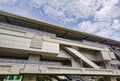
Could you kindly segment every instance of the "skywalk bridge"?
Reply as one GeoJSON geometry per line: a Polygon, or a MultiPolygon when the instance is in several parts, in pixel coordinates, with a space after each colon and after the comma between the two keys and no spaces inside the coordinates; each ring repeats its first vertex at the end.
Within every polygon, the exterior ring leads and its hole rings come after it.
{"type": "Polygon", "coordinates": [[[4,76],[4,80],[8,80],[10,79],[5,79],[5,76],[10,77],[17,76],[21,76],[20,80],[25,81],[36,81],[37,77],[38,76],[43,75],[47,75],[59,81],[64,81],[58,76],[64,76],[64,77],[74,81],[89,81],[93,79],[91,78],[97,76],[101,76],[103,77],[105,81],[116,81],[116,78],[120,76],[120,41],[110,39],[93,35],[86,33],[58,26],[44,22],[19,16],[12,14],[6,12],[0,11],[0,76],[4,76]],[[84,79],[85,77],[90,78],[88,79],[84,79]]]}

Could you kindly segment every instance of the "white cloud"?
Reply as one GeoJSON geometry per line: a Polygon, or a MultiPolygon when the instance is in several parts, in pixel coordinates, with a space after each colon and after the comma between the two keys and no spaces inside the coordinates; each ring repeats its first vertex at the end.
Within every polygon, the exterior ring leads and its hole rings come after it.
{"type": "Polygon", "coordinates": [[[103,0],[103,6],[108,6],[115,5],[119,3],[119,0],[103,0]]]}
{"type": "Polygon", "coordinates": [[[47,3],[48,5],[55,8],[56,9],[60,9],[63,5],[64,7],[64,2],[62,2],[59,0],[48,0],[47,3]]]}
{"type": "MultiPolygon", "coordinates": [[[[59,11],[59,10],[65,13],[67,18],[67,16],[70,17],[74,17],[76,19],[82,18],[86,18],[95,14],[97,9],[100,7],[101,7],[102,4],[101,1],[91,0],[73,0],[75,1],[71,0],[31,0],[31,2],[29,2],[34,4],[34,7],[41,7],[41,5],[45,5],[45,4],[53,8],[54,9],[59,11]]],[[[50,11],[49,13],[51,13],[50,11]]]]}
{"type": "Polygon", "coordinates": [[[65,16],[63,12],[61,11],[59,11],[55,9],[50,6],[47,5],[43,7],[45,8],[43,9],[45,14],[49,15],[55,18],[64,17],[65,16]]]}
{"type": "Polygon", "coordinates": [[[120,7],[114,6],[106,6],[101,9],[101,10],[96,13],[95,18],[96,21],[113,21],[111,20],[118,18],[116,17],[120,17],[120,7]]]}
{"type": "Polygon", "coordinates": [[[17,3],[17,0],[0,0],[0,5],[3,4],[11,5],[17,3]]]}
{"type": "Polygon", "coordinates": [[[117,34],[110,35],[112,36],[109,38],[120,41],[120,34],[118,34],[120,31],[118,32],[117,33],[117,34]],[[115,36],[114,37],[114,35],[115,35],[115,36]]]}
{"type": "Polygon", "coordinates": [[[117,19],[113,21],[112,28],[119,30],[120,30],[120,20],[117,19]]]}
{"type": "Polygon", "coordinates": [[[38,8],[42,6],[43,6],[43,5],[48,7],[48,9],[44,8],[47,14],[51,14],[53,15],[51,16],[57,17],[60,15],[58,14],[62,14],[66,15],[64,16],[65,18],[63,19],[73,19],[74,17],[74,20],[79,19],[85,19],[91,16],[95,16],[95,19],[93,20],[100,21],[109,21],[116,18],[120,16],[120,7],[114,6],[117,4],[119,4],[119,0],[61,0],[63,1],[59,0],[30,0],[31,5],[38,8]],[[56,12],[57,11],[59,12],[55,14],[55,13],[53,14],[52,10],[53,11],[55,11],[56,12]]]}
{"type": "Polygon", "coordinates": [[[29,0],[29,2],[28,2],[30,6],[37,8],[39,8],[43,5],[46,4],[46,0],[29,0]]]}
{"type": "Polygon", "coordinates": [[[67,24],[74,26],[76,26],[72,28],[75,29],[86,32],[98,35],[111,38],[118,40],[120,40],[120,4],[120,0],[0,0],[0,9],[1,9],[15,13],[17,13],[17,14],[33,18],[35,18],[39,19],[44,18],[49,19],[45,21],[52,20],[49,22],[59,22],[63,26],[67,24]],[[46,16],[44,17],[40,17],[41,15],[42,13],[42,16],[46,16]],[[18,3],[17,4],[17,5],[14,4],[18,3]]]}
{"type": "Polygon", "coordinates": [[[83,22],[78,24],[76,28],[76,29],[80,29],[78,30],[85,32],[90,33],[104,37],[111,38],[118,40],[120,40],[120,21],[119,20],[115,20],[113,23],[109,22],[97,22],[83,21],[83,22]]]}
{"type": "Polygon", "coordinates": [[[95,14],[96,10],[100,7],[100,4],[94,0],[76,0],[74,1],[70,1],[67,5],[66,3],[66,8],[64,9],[63,10],[67,12],[67,14],[72,16],[76,18],[76,19],[81,18],[86,18],[95,14]]]}
{"type": "Polygon", "coordinates": [[[89,33],[93,33],[93,34],[97,32],[102,29],[110,26],[110,23],[102,22],[96,22],[92,23],[89,21],[85,21],[83,22],[78,24],[77,28],[81,31],[88,32],[89,33]]]}
{"type": "Polygon", "coordinates": [[[100,31],[99,31],[95,34],[103,37],[110,37],[111,35],[114,31],[113,31],[109,28],[110,29],[106,28],[102,28],[104,29],[100,29],[100,31]]]}
{"type": "Polygon", "coordinates": [[[72,19],[74,18],[65,18],[61,20],[65,23],[65,24],[76,20],[72,19]]]}

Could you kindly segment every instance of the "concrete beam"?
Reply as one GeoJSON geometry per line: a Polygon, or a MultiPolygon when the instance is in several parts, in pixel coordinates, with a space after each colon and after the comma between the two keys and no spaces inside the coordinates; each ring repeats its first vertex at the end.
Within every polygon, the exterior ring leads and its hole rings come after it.
{"type": "Polygon", "coordinates": [[[117,81],[115,76],[104,76],[104,81],[117,81]]]}
{"type": "Polygon", "coordinates": [[[64,48],[73,54],[73,55],[78,57],[79,58],[80,58],[89,65],[94,68],[95,68],[99,69],[100,67],[93,62],[87,58],[82,54],[80,52],[73,48],[67,47],[64,48]]]}
{"type": "Polygon", "coordinates": [[[23,75],[23,77],[22,81],[37,81],[37,75],[32,75],[34,74],[29,75],[25,74],[27,75],[23,75]]]}

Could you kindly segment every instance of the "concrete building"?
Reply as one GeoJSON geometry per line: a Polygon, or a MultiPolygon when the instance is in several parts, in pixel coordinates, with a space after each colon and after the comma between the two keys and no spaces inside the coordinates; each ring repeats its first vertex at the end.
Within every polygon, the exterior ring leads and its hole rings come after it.
{"type": "MultiPolygon", "coordinates": [[[[116,81],[116,79],[120,74],[120,41],[110,39],[93,35],[86,33],[58,26],[44,22],[12,14],[6,12],[0,11],[0,75],[3,76],[11,76],[11,75],[15,76],[19,75],[22,76],[21,80],[24,81],[36,81],[38,75],[47,75],[59,81],[63,81],[62,80],[59,76],[63,76],[74,81],[88,81],[92,80],[91,77],[100,76],[104,77],[104,81],[116,81]]],[[[6,80],[5,77],[4,80],[6,80]]]]}

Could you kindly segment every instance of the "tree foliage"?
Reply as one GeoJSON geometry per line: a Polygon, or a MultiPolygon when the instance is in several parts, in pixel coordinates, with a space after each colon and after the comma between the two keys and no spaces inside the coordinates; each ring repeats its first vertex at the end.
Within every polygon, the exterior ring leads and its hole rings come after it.
{"type": "Polygon", "coordinates": [[[53,81],[53,79],[51,77],[47,76],[38,76],[38,80],[36,81],[53,81]]]}

